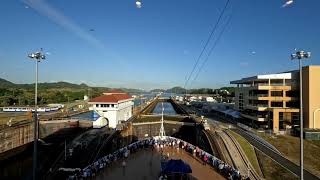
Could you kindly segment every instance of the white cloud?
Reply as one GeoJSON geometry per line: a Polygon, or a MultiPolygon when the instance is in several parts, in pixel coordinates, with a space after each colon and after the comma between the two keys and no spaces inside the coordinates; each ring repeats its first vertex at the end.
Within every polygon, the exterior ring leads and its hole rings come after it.
{"type": "Polygon", "coordinates": [[[96,47],[104,49],[105,47],[100,41],[84,30],[82,28],[61,12],[53,7],[48,3],[44,0],[22,0],[27,6],[33,9],[40,14],[47,17],[48,18],[55,23],[67,30],[73,33],[85,41],[96,47]]]}

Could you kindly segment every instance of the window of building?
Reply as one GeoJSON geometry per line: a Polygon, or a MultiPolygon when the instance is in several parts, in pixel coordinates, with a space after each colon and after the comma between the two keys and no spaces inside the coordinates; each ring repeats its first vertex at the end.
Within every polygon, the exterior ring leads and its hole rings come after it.
{"type": "Polygon", "coordinates": [[[297,101],[288,101],[290,102],[286,102],[286,107],[299,108],[300,106],[299,102],[297,101]]]}
{"type": "Polygon", "coordinates": [[[271,91],[271,96],[274,97],[282,97],[283,95],[283,91],[271,91]]]}
{"type": "Polygon", "coordinates": [[[96,104],[96,107],[99,107],[99,104],[96,104]]]}
{"type": "Polygon", "coordinates": [[[283,102],[271,102],[271,107],[283,107],[283,102]]]}
{"type": "Polygon", "coordinates": [[[292,80],[290,79],[285,79],[285,85],[287,85],[287,86],[292,84],[292,80]]]}
{"type": "Polygon", "coordinates": [[[114,108],[114,104],[111,104],[111,107],[114,108]]]}
{"type": "Polygon", "coordinates": [[[299,91],[287,91],[286,94],[287,97],[299,97],[300,96],[299,91]]]}

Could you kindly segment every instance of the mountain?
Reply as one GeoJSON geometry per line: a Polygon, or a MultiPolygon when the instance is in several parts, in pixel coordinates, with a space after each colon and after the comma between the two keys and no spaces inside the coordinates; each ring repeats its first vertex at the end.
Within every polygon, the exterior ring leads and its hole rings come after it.
{"type": "MultiPolygon", "coordinates": [[[[62,82],[58,82],[46,83],[48,82],[42,83],[38,83],[38,88],[39,90],[44,89],[52,89],[67,90],[65,89],[74,90],[86,90],[93,89],[99,92],[101,91],[102,92],[109,90],[111,88],[105,87],[91,87],[83,83],[79,84],[77,84],[66,82],[60,81],[62,82]]],[[[0,88],[12,88],[25,89],[29,90],[30,89],[34,89],[34,83],[30,84],[16,84],[4,79],[1,79],[0,77],[0,88]]],[[[134,93],[138,92],[142,92],[142,90],[130,88],[116,88],[118,89],[128,93],[130,92],[134,93]]]]}
{"type": "Polygon", "coordinates": [[[4,79],[0,78],[0,88],[11,88],[15,86],[15,84],[11,82],[4,79]]]}
{"type": "Polygon", "coordinates": [[[150,92],[155,92],[156,93],[161,92],[165,92],[167,90],[161,89],[152,89],[154,90],[150,90],[150,92]]]}
{"type": "Polygon", "coordinates": [[[181,87],[174,87],[170,89],[168,89],[164,92],[169,93],[184,94],[186,93],[186,89],[185,89],[181,87]]]}

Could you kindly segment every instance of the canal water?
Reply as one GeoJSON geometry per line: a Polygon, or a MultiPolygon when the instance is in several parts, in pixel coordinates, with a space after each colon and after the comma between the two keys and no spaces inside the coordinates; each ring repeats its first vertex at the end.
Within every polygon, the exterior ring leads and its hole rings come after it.
{"type": "Polygon", "coordinates": [[[93,111],[88,111],[90,112],[87,112],[79,114],[72,116],[73,118],[77,118],[82,119],[95,121],[96,120],[100,117],[97,113],[93,111]]]}
{"type": "MultiPolygon", "coordinates": [[[[163,102],[164,114],[171,115],[175,115],[177,114],[175,110],[170,102],[163,102]]],[[[162,112],[162,102],[161,102],[157,103],[157,104],[152,112],[154,114],[161,114],[162,112]]]]}

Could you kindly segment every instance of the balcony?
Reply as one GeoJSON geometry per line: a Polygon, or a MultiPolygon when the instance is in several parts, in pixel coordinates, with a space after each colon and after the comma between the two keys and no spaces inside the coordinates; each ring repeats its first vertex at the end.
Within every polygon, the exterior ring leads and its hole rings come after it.
{"type": "Polygon", "coordinates": [[[269,94],[249,94],[249,98],[247,99],[256,100],[268,100],[269,94]]]}
{"type": "Polygon", "coordinates": [[[254,84],[248,84],[243,86],[243,88],[248,88],[254,90],[291,90],[292,86],[292,84],[290,83],[284,83],[286,84],[280,83],[256,83],[254,84]]]}

